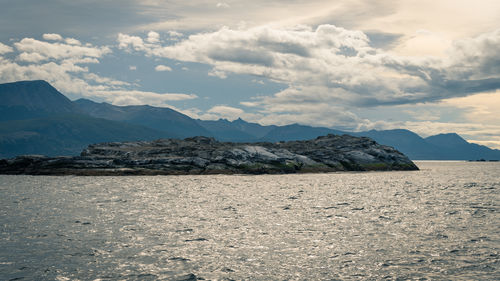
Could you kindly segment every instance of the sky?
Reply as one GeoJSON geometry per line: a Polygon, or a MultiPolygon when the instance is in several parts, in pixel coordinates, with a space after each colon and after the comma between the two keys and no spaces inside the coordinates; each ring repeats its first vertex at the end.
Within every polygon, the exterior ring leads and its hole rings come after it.
{"type": "Polygon", "coordinates": [[[0,83],[24,80],[46,80],[72,100],[83,98],[120,105],[146,104],[172,108],[194,118],[215,120],[221,118],[232,120],[239,118],[264,125],[282,125],[295,123],[353,131],[378,130],[401,128],[411,130],[424,137],[440,133],[456,132],[469,141],[500,149],[500,0],[402,0],[398,1],[354,0],[323,1],[309,0],[244,1],[240,0],[72,0],[0,0],[0,83]]]}

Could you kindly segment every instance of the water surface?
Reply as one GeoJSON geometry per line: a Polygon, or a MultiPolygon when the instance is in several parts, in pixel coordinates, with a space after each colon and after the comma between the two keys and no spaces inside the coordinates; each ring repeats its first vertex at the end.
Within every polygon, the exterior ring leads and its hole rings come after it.
{"type": "Polygon", "coordinates": [[[436,162],[416,162],[422,171],[242,176],[166,176],[98,177],[0,176],[0,280],[153,280],[240,279],[263,280],[349,280],[412,279],[489,280],[500,279],[500,163],[436,162]]]}

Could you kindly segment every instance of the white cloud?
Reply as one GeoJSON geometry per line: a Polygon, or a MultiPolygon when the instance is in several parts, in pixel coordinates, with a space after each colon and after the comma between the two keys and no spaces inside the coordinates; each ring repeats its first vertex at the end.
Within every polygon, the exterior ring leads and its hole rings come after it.
{"type": "Polygon", "coordinates": [[[216,7],[221,8],[228,8],[230,7],[229,4],[228,4],[224,2],[220,2],[216,4],[216,7]]]}
{"type": "Polygon", "coordinates": [[[146,40],[147,42],[152,43],[159,43],[160,41],[160,37],[159,33],[152,31],[151,30],[148,34],[148,36],[146,40]]]}
{"type": "Polygon", "coordinates": [[[113,104],[118,105],[150,105],[162,107],[172,107],[166,103],[168,102],[173,101],[178,101],[195,99],[198,97],[193,94],[171,93],[159,93],[143,91],[133,90],[106,90],[102,91],[93,91],[92,96],[100,98],[105,100],[113,104]]]}
{"type": "Polygon", "coordinates": [[[79,40],[72,38],[66,38],[65,41],[67,44],[72,45],[81,45],[81,42],[79,40]]]}
{"type": "Polygon", "coordinates": [[[61,35],[53,33],[49,33],[47,34],[43,34],[43,39],[47,40],[56,41],[62,41],[63,39],[63,37],[61,35]]]}
{"type": "Polygon", "coordinates": [[[18,51],[28,54],[33,54],[31,55],[37,54],[47,59],[57,59],[55,60],[72,59],[99,58],[107,54],[111,53],[111,49],[107,47],[81,46],[59,43],[51,43],[30,38],[25,38],[20,41],[13,44],[18,51]]]}
{"type": "Polygon", "coordinates": [[[244,112],[242,109],[228,106],[220,105],[219,106],[215,106],[208,110],[207,112],[210,113],[214,113],[219,114],[225,116],[232,116],[229,118],[233,119],[236,119],[241,116],[244,112]]]}
{"type": "Polygon", "coordinates": [[[168,66],[162,65],[158,65],[155,67],[155,71],[160,71],[158,72],[165,71],[172,71],[172,68],[168,66]]]}
{"type": "Polygon", "coordinates": [[[48,59],[46,58],[48,57],[43,56],[38,53],[31,53],[23,52],[18,56],[18,60],[28,62],[40,62],[48,59]]]}
{"type": "Polygon", "coordinates": [[[0,42],[0,55],[7,53],[9,53],[13,51],[13,48],[9,46],[5,45],[0,42]]]}
{"type": "Polygon", "coordinates": [[[210,120],[226,119],[231,121],[236,119],[241,118],[247,121],[256,122],[262,118],[261,114],[248,113],[244,111],[240,108],[233,107],[225,105],[216,105],[206,111],[202,111],[195,108],[191,108],[186,110],[182,110],[181,112],[195,119],[210,120]]]}
{"type": "Polygon", "coordinates": [[[183,34],[179,32],[175,31],[169,31],[168,33],[170,37],[176,38],[184,36],[183,35],[183,34]]]}
{"type": "Polygon", "coordinates": [[[213,69],[207,74],[210,76],[217,77],[221,79],[226,79],[227,77],[227,73],[223,71],[220,71],[213,69]]]}
{"type": "Polygon", "coordinates": [[[100,84],[108,85],[111,89],[127,86],[132,86],[132,84],[127,82],[113,79],[106,77],[102,77],[94,73],[86,73],[85,75],[84,73],[84,78],[90,82],[95,82],[99,84],[100,84]]]}
{"type": "Polygon", "coordinates": [[[119,33],[118,36],[119,47],[120,49],[124,49],[130,46],[135,50],[137,51],[146,50],[146,47],[144,42],[141,37],[135,36],[130,36],[125,34],[119,33]]]}

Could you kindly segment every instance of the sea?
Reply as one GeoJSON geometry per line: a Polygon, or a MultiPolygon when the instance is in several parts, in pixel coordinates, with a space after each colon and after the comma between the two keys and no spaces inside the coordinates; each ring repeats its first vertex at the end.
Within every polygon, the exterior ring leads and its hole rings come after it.
{"type": "Polygon", "coordinates": [[[500,162],[441,162],[419,161],[419,171],[376,172],[348,172],[316,174],[257,175],[141,176],[97,177],[57,176],[0,176],[0,280],[500,280],[500,162]]]}

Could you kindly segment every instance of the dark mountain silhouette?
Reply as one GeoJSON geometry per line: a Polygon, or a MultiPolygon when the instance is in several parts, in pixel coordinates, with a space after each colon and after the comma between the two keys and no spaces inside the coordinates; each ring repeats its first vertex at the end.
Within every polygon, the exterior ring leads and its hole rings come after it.
{"type": "Polygon", "coordinates": [[[369,137],[380,143],[397,148],[399,150],[412,159],[441,159],[440,155],[440,150],[436,147],[429,144],[426,140],[415,133],[404,129],[396,129],[394,130],[382,130],[384,131],[371,130],[366,132],[352,133],[357,136],[364,136],[369,137]]]}
{"type": "Polygon", "coordinates": [[[95,118],[79,115],[67,114],[69,115],[62,115],[23,120],[15,120],[0,122],[0,158],[5,158],[23,154],[38,154],[54,156],[59,155],[77,155],[86,147],[92,143],[134,140],[152,140],[160,138],[177,137],[174,135],[170,135],[164,132],[155,131],[149,128],[138,126],[131,124],[95,118]]]}
{"type": "Polygon", "coordinates": [[[245,121],[240,118],[237,119],[233,121],[232,122],[233,126],[238,129],[260,139],[264,138],[267,134],[276,128],[278,128],[278,126],[274,125],[263,126],[259,124],[255,123],[250,123],[245,121]]]}
{"type": "Polygon", "coordinates": [[[80,99],[73,102],[79,107],[81,111],[93,117],[116,121],[120,121],[143,126],[151,128],[159,131],[163,131],[183,138],[195,136],[212,136],[212,133],[201,126],[193,119],[183,114],[169,108],[162,108],[145,105],[131,106],[117,106],[107,103],[97,103],[87,99],[80,99]]]}
{"type": "Polygon", "coordinates": [[[239,118],[233,121],[228,121],[227,119],[211,120],[197,120],[198,124],[199,124],[209,131],[213,133],[216,138],[222,141],[241,142],[251,142],[260,140],[277,126],[273,125],[269,126],[263,126],[259,124],[255,123],[250,123],[239,118]]]}
{"type": "Polygon", "coordinates": [[[227,119],[211,120],[197,120],[198,123],[214,134],[219,140],[226,141],[241,142],[264,141],[276,142],[280,141],[301,140],[307,140],[322,136],[329,134],[345,134],[341,131],[327,128],[318,127],[314,127],[296,124],[281,126],[271,125],[265,126],[255,123],[246,122],[240,118],[233,121],[228,121],[227,119]]]}
{"type": "Polygon", "coordinates": [[[446,134],[440,134],[432,136],[425,138],[426,142],[427,142],[436,146],[441,147],[452,146],[454,147],[468,145],[470,144],[456,133],[448,133],[446,134]]]}
{"type": "Polygon", "coordinates": [[[380,143],[394,147],[405,154],[411,159],[416,160],[476,160],[481,159],[492,160],[496,160],[500,159],[500,150],[496,150],[480,145],[468,142],[455,133],[437,135],[423,138],[411,131],[402,129],[386,130],[379,131],[373,130],[365,132],[351,133],[357,136],[364,136],[369,137],[380,143]]]}
{"type": "Polygon", "coordinates": [[[10,83],[0,84],[0,121],[13,120],[18,120],[46,116],[56,113],[78,113],[79,109],[67,97],[63,95],[48,83],[39,79],[38,81],[25,81],[10,83]]]}
{"type": "Polygon", "coordinates": [[[248,133],[243,129],[237,128],[233,122],[224,119],[217,120],[197,120],[198,124],[203,127],[207,130],[211,132],[217,139],[221,141],[238,142],[253,142],[258,141],[259,138],[252,134],[248,133]]]}
{"type": "Polygon", "coordinates": [[[475,160],[483,159],[488,160],[500,160],[500,150],[493,150],[485,146],[472,143],[469,143],[457,134],[455,133],[450,133],[446,134],[440,134],[429,137],[425,139],[428,143],[439,149],[441,158],[439,159],[456,160],[462,160],[464,159],[475,160]]]}
{"type": "Polygon", "coordinates": [[[424,138],[411,131],[403,129],[385,130],[378,131],[374,130],[363,132],[348,132],[322,127],[314,127],[303,125],[295,124],[283,126],[264,126],[254,123],[249,123],[240,119],[229,121],[225,119],[220,119],[215,121],[197,120],[199,124],[210,130],[217,139],[225,141],[247,142],[264,141],[277,142],[281,141],[302,140],[306,140],[329,134],[362,136],[369,137],[381,144],[392,146],[407,155],[410,159],[419,160],[476,160],[480,159],[493,160],[500,159],[500,150],[491,149],[485,146],[469,143],[457,134],[445,134],[424,138]]]}
{"type": "Polygon", "coordinates": [[[24,154],[69,155],[76,154],[89,144],[110,141],[122,141],[151,140],[157,138],[181,138],[198,135],[211,136],[222,141],[242,142],[306,140],[329,134],[347,134],[370,137],[381,144],[392,146],[415,160],[475,160],[480,159],[493,160],[500,159],[500,150],[494,150],[485,146],[469,143],[457,134],[444,134],[423,138],[408,130],[399,129],[393,130],[358,132],[345,132],[333,129],[295,124],[283,126],[264,126],[239,119],[232,121],[221,119],[215,121],[195,120],[172,109],[149,106],[119,106],[82,99],[72,102],[45,81],[23,81],[0,85],[0,158],[24,154]]]}
{"type": "Polygon", "coordinates": [[[294,124],[290,124],[292,125],[278,126],[276,127],[264,136],[262,139],[266,141],[271,141],[275,142],[279,141],[300,140],[306,140],[329,134],[341,135],[346,133],[338,130],[321,127],[313,127],[304,125],[294,124]]]}
{"type": "Polygon", "coordinates": [[[77,154],[90,143],[100,142],[133,140],[149,140],[170,137],[179,137],[175,134],[156,130],[123,122],[119,122],[96,118],[86,115],[71,101],[45,81],[23,81],[0,85],[0,158],[5,158],[23,154],[68,155],[73,155],[77,154]]]}

